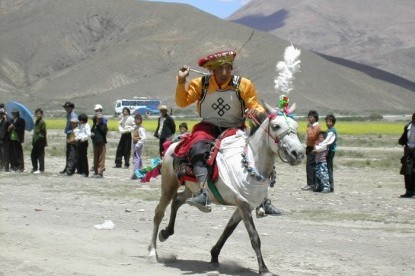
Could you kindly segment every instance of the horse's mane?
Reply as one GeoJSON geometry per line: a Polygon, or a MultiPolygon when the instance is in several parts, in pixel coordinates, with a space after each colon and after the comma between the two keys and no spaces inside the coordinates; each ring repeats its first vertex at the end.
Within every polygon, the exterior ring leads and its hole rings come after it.
{"type": "Polygon", "coordinates": [[[254,114],[254,118],[251,118],[249,121],[249,125],[250,131],[249,136],[251,136],[255,134],[255,133],[259,128],[263,121],[267,118],[268,114],[267,112],[259,112],[261,113],[256,113],[254,114]]]}

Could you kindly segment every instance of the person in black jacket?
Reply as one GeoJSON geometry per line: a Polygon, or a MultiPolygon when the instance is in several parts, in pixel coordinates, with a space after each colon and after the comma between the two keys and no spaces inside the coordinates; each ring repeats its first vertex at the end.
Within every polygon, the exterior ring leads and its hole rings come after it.
{"type": "Polygon", "coordinates": [[[166,141],[173,140],[176,129],[175,121],[174,120],[168,113],[168,109],[166,105],[162,105],[158,108],[159,110],[161,115],[158,119],[158,124],[156,130],[154,134],[155,137],[159,138],[159,152],[161,157],[163,156],[164,152],[164,147],[163,145],[166,141]]]}
{"type": "Polygon", "coordinates": [[[9,118],[7,116],[4,108],[4,104],[0,104],[0,170],[4,169],[7,173],[9,170],[9,133],[8,128],[10,124],[9,118]]]}
{"type": "Polygon", "coordinates": [[[105,170],[106,145],[107,141],[107,135],[108,129],[106,121],[101,113],[97,112],[93,119],[93,124],[91,130],[91,138],[93,142],[93,158],[94,178],[102,178],[105,170]]]}
{"type": "Polygon", "coordinates": [[[400,145],[404,146],[404,155],[401,159],[402,166],[400,172],[404,177],[406,193],[401,195],[400,197],[405,198],[415,198],[415,112],[412,116],[412,121],[405,125],[403,133],[398,142],[400,145]]]}
{"type": "Polygon", "coordinates": [[[43,173],[45,169],[45,148],[47,145],[47,129],[45,121],[43,119],[43,110],[38,107],[35,112],[36,119],[32,139],[32,149],[31,153],[32,169],[32,173],[36,174],[43,173]]]}
{"type": "Polygon", "coordinates": [[[10,152],[9,152],[11,168],[12,170],[17,171],[24,172],[24,162],[23,149],[22,144],[24,143],[25,133],[25,123],[24,119],[20,118],[19,110],[15,109],[12,112],[12,117],[11,122],[8,128],[9,132],[10,142],[10,152]]]}

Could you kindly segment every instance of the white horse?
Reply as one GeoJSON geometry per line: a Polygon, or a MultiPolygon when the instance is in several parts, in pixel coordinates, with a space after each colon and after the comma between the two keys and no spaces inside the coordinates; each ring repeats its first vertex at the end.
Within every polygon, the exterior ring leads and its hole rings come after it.
{"type": "MultiPolygon", "coordinates": [[[[297,135],[298,123],[291,118],[284,115],[277,115],[277,112],[268,105],[264,104],[268,114],[254,134],[242,138],[245,146],[236,155],[240,162],[223,159],[219,160],[219,154],[217,160],[219,167],[219,177],[215,185],[223,200],[218,200],[213,194],[211,188],[209,194],[210,200],[216,204],[232,205],[237,207],[218,241],[211,250],[211,263],[218,263],[218,256],[224,244],[242,219],[250,237],[251,243],[257,257],[260,275],[266,276],[272,275],[266,266],[262,256],[260,239],[255,227],[252,216],[252,210],[261,203],[267,194],[270,183],[276,157],[278,155],[291,165],[299,165],[304,157],[304,149],[297,135]],[[245,151],[245,162],[241,162],[241,155],[245,151]],[[236,185],[228,182],[241,182],[236,185]],[[229,173],[229,169],[235,170],[229,173]]],[[[200,189],[199,184],[194,182],[186,181],[184,191],[178,192],[180,185],[174,169],[172,154],[177,144],[173,144],[168,149],[163,159],[162,168],[161,195],[159,202],[155,210],[154,222],[151,242],[149,246],[149,259],[157,260],[156,238],[158,234],[161,243],[174,233],[175,218],[178,210],[192,194],[200,189]],[[172,204],[169,225],[159,233],[159,227],[167,207],[172,200],[172,204]]]]}

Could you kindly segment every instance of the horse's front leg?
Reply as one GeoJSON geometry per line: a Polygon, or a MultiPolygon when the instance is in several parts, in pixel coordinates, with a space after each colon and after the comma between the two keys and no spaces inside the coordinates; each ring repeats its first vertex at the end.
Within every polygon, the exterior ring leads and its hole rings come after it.
{"type": "Polygon", "coordinates": [[[191,197],[191,191],[186,188],[185,190],[177,194],[177,195],[172,201],[170,217],[168,226],[163,230],[160,231],[159,236],[159,240],[162,242],[166,240],[170,236],[174,234],[174,227],[178,209],[185,203],[187,198],[191,197]]]}
{"type": "Polygon", "coordinates": [[[218,263],[218,257],[222,248],[226,241],[236,228],[239,223],[242,219],[238,210],[235,210],[235,211],[232,216],[225,228],[221,236],[215,245],[212,247],[211,252],[211,262],[214,263],[218,263]]]}
{"type": "Polygon", "coordinates": [[[257,259],[259,268],[259,272],[261,276],[272,276],[273,274],[269,272],[269,271],[264,262],[261,251],[261,242],[253,221],[251,208],[248,203],[244,202],[238,202],[238,209],[247,230],[251,241],[251,244],[255,252],[257,259]]]}

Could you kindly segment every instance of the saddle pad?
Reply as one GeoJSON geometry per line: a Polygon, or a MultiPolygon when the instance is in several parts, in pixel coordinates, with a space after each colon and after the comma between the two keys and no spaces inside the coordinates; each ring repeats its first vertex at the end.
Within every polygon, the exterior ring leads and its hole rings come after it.
{"type": "MultiPolygon", "coordinates": [[[[217,155],[216,162],[219,169],[219,175],[220,177],[227,187],[231,189],[239,199],[249,203],[252,208],[254,208],[260,204],[267,195],[270,182],[269,178],[267,178],[263,181],[256,180],[255,177],[251,177],[247,170],[242,163],[242,159],[241,155],[244,151],[247,137],[243,131],[238,131],[235,136],[226,137],[222,141],[220,149],[217,155]]],[[[248,150],[248,156],[251,166],[255,166],[254,162],[254,158],[251,150],[248,150]]]]}

